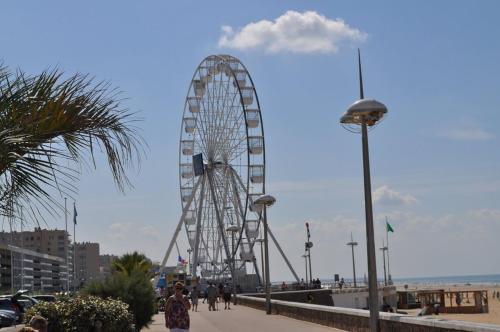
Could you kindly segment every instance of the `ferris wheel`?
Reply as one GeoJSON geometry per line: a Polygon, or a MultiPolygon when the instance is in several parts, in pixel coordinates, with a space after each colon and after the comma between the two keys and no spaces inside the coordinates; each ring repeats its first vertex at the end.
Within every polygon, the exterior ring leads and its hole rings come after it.
{"type": "MultiPolygon", "coordinates": [[[[185,102],[182,121],[179,148],[179,179],[182,214],[161,265],[163,270],[179,233],[184,228],[192,255],[190,259],[191,273],[196,277],[211,279],[235,278],[246,283],[262,283],[253,247],[259,240],[263,218],[263,206],[253,202],[265,192],[265,149],[264,132],[261,111],[257,93],[250,75],[241,61],[231,55],[212,55],[207,57],[199,64],[191,80],[185,102]],[[248,268],[253,268],[254,273],[248,273],[248,268]]],[[[269,228],[268,232],[297,281],[298,277],[269,228]]]]}
{"type": "Polygon", "coordinates": [[[179,172],[180,194],[183,216],[183,223],[193,255],[191,261],[194,274],[200,273],[201,277],[212,278],[246,275],[248,262],[252,265],[259,276],[253,248],[259,234],[262,206],[252,204],[254,200],[265,193],[265,156],[264,133],[258,96],[249,73],[244,66],[237,58],[227,55],[213,55],[204,59],[194,73],[186,98],[181,128],[179,155],[179,172]]]}

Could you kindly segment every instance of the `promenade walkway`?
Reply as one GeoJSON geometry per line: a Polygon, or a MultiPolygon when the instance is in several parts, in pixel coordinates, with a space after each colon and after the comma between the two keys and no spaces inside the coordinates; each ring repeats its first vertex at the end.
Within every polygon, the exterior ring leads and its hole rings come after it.
{"type": "MultiPolygon", "coordinates": [[[[204,304],[200,303],[197,312],[190,311],[191,326],[190,331],[195,332],[201,331],[206,332],[230,332],[234,331],[241,332],[268,331],[273,331],[300,332],[304,331],[313,332],[327,332],[342,331],[337,329],[298,320],[278,315],[266,315],[264,311],[258,310],[241,305],[231,306],[231,310],[224,310],[220,303],[219,306],[222,310],[213,312],[208,310],[208,305],[204,304]]],[[[150,325],[149,329],[144,329],[140,332],[153,332],[166,331],[163,313],[154,316],[154,322],[150,325]]]]}

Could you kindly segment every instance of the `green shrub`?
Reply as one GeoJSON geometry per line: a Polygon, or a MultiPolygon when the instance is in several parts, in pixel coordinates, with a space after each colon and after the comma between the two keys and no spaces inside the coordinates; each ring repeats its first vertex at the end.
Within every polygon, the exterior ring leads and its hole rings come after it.
{"type": "Polygon", "coordinates": [[[69,298],[63,301],[49,302],[41,302],[27,310],[25,314],[25,322],[28,322],[35,315],[41,315],[49,321],[48,332],[76,331],[89,331],[124,332],[132,331],[133,325],[133,319],[127,304],[119,300],[107,299],[91,296],[77,296],[79,297],[69,298]]]}
{"type": "Polygon", "coordinates": [[[103,282],[98,281],[90,284],[83,290],[84,293],[105,298],[111,298],[118,299],[128,304],[129,308],[133,315],[136,329],[139,332],[143,327],[147,327],[156,311],[155,303],[156,297],[150,281],[148,275],[138,270],[134,270],[130,274],[120,273],[114,273],[103,282]]]}

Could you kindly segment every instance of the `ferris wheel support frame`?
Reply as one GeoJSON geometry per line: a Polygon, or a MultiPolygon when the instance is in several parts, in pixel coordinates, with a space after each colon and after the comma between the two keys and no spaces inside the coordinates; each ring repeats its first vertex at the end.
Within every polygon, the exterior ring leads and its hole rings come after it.
{"type": "MultiPolygon", "coordinates": [[[[178,235],[183,225],[185,216],[191,205],[193,200],[194,200],[194,195],[191,195],[186,205],[183,209],[183,211],[178,224],[173,235],[161,264],[160,269],[160,273],[164,272],[165,267],[166,263],[176,241],[178,235]]],[[[192,191],[196,191],[200,183],[201,179],[200,177],[196,183],[192,191]]]]}
{"type": "MultiPolygon", "coordinates": [[[[221,236],[227,259],[231,259],[231,257],[229,253],[229,250],[226,237],[224,235],[223,237],[224,231],[224,226],[223,221],[220,216],[220,212],[218,206],[214,188],[213,183],[213,178],[212,170],[209,169],[208,172],[207,176],[212,198],[213,203],[215,208],[215,212],[218,225],[221,236]]],[[[234,271],[232,265],[233,264],[226,264],[231,267],[230,268],[231,276],[234,281],[234,271]]]]}
{"type": "MultiPolygon", "coordinates": [[[[285,261],[291,272],[295,278],[297,282],[300,282],[299,278],[293,267],[279,244],[277,240],[271,231],[268,224],[267,229],[267,231],[271,237],[273,241],[279,252],[285,261]]],[[[236,174],[236,177],[240,183],[240,185],[242,185],[242,181],[240,177],[236,174]]],[[[262,219],[262,213],[263,212],[259,213],[259,218],[262,219]]],[[[252,253],[253,251],[253,245],[252,247],[252,253]]],[[[255,260],[255,254],[254,256],[254,262],[255,260]]],[[[256,262],[253,264],[257,265],[256,262]]],[[[234,177],[234,173],[232,173],[233,175],[234,177]]]]}
{"type": "MultiPolygon", "coordinates": [[[[235,200],[237,200],[237,206],[240,213],[240,217],[242,218],[242,226],[240,227],[245,227],[245,232],[248,239],[248,230],[245,226],[245,221],[244,214],[241,201],[239,197],[240,196],[235,195],[235,200]]],[[[260,275],[258,266],[255,255],[253,246],[251,246],[251,250],[253,257],[253,258],[252,262],[258,279],[258,283],[262,286],[262,281],[260,275]]],[[[231,183],[232,183],[233,191],[237,192],[237,186],[235,178],[235,173],[232,167],[230,167],[231,183]]],[[[236,255],[236,251],[239,246],[240,241],[238,241],[238,243],[236,247],[237,248],[232,250],[234,250],[233,255],[236,255]]]]}
{"type": "Polygon", "coordinates": [[[206,178],[204,173],[200,179],[201,182],[202,180],[201,188],[201,192],[200,196],[198,213],[197,217],[196,234],[195,243],[195,247],[193,253],[193,263],[194,269],[193,267],[194,274],[192,271],[192,273],[196,279],[197,273],[198,255],[200,238],[201,234],[200,235],[201,223],[201,216],[202,212],[205,189],[206,178]]]}

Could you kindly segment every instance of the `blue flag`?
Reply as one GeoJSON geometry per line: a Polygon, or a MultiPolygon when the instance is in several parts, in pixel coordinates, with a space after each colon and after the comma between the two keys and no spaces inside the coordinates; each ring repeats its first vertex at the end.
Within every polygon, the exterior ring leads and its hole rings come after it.
{"type": "Polygon", "coordinates": [[[76,205],[74,202],[74,214],[73,221],[76,226],[77,222],[77,218],[76,218],[78,214],[76,209],[76,205]]]}

